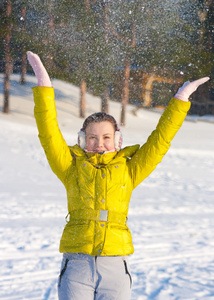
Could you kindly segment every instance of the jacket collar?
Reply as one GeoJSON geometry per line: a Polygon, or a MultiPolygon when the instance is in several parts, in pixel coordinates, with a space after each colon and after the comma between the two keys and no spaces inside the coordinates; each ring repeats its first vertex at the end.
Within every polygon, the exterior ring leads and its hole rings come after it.
{"type": "Polygon", "coordinates": [[[120,159],[124,157],[132,157],[136,152],[139,148],[139,145],[135,145],[126,147],[122,149],[118,152],[116,151],[108,153],[98,154],[100,153],[88,153],[81,149],[78,145],[73,145],[75,146],[70,147],[71,152],[73,153],[76,158],[86,159],[94,165],[106,165],[112,161],[114,159],[120,159]]]}

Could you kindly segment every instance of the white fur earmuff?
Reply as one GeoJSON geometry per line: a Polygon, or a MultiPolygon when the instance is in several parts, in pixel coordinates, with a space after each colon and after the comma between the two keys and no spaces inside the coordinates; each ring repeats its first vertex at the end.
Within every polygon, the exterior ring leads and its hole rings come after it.
{"type": "Polygon", "coordinates": [[[116,151],[120,151],[122,145],[122,141],[123,141],[121,132],[117,130],[116,132],[115,130],[115,140],[114,144],[115,142],[115,147],[116,151]]]}
{"type": "Polygon", "coordinates": [[[78,145],[81,149],[85,150],[86,146],[86,136],[84,131],[82,130],[81,129],[78,133],[78,145]]]}

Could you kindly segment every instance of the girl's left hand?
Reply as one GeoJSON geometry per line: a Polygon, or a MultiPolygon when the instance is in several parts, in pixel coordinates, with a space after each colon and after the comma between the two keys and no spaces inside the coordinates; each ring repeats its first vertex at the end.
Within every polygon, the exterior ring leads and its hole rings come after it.
{"type": "Polygon", "coordinates": [[[182,87],[178,89],[177,93],[175,94],[174,98],[184,101],[188,101],[189,96],[195,91],[196,91],[199,86],[206,82],[211,78],[207,77],[203,77],[203,78],[196,80],[192,82],[188,81],[184,83],[182,87]]]}

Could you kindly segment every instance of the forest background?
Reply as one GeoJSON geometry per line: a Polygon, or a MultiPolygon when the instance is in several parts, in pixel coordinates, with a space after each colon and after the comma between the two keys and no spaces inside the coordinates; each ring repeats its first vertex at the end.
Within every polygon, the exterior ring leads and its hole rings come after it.
{"type": "MultiPolygon", "coordinates": [[[[26,84],[25,73],[33,71],[27,63],[26,51],[30,50],[38,54],[44,63],[51,78],[61,79],[74,84],[80,87],[80,117],[85,117],[85,94],[87,90],[93,94],[101,97],[101,111],[108,112],[109,98],[121,102],[121,125],[125,125],[126,121],[125,114],[127,103],[135,104],[137,108],[151,106],[165,106],[173,95],[176,89],[186,80],[192,80],[205,76],[213,76],[214,39],[213,35],[214,27],[213,0],[121,0],[117,1],[109,0],[33,0],[29,1],[11,0],[0,0],[0,72],[4,72],[4,89],[3,112],[9,113],[10,75],[15,72],[20,74],[20,84],[26,84]]],[[[214,114],[214,88],[213,79],[194,94],[190,113],[203,114],[214,114]]]]}

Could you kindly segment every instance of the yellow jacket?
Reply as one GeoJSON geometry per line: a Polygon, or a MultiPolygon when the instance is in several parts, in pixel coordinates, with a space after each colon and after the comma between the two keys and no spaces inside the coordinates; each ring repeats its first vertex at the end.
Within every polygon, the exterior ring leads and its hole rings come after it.
{"type": "Polygon", "coordinates": [[[117,152],[103,154],[93,153],[86,153],[77,145],[68,147],[59,129],[56,117],[56,112],[53,88],[43,87],[35,87],[34,90],[35,107],[34,111],[39,133],[40,141],[45,152],[49,163],[53,171],[63,183],[67,192],[67,201],[69,216],[69,220],[65,227],[61,238],[60,247],[60,252],[81,253],[92,255],[128,255],[134,252],[131,234],[126,223],[126,218],[128,213],[129,203],[133,189],[139,184],[152,172],[168,150],[170,146],[170,142],[180,127],[190,107],[190,103],[181,101],[173,98],[161,117],[156,129],[152,133],[145,144],[141,147],[137,145],[126,147],[117,152]]]}

